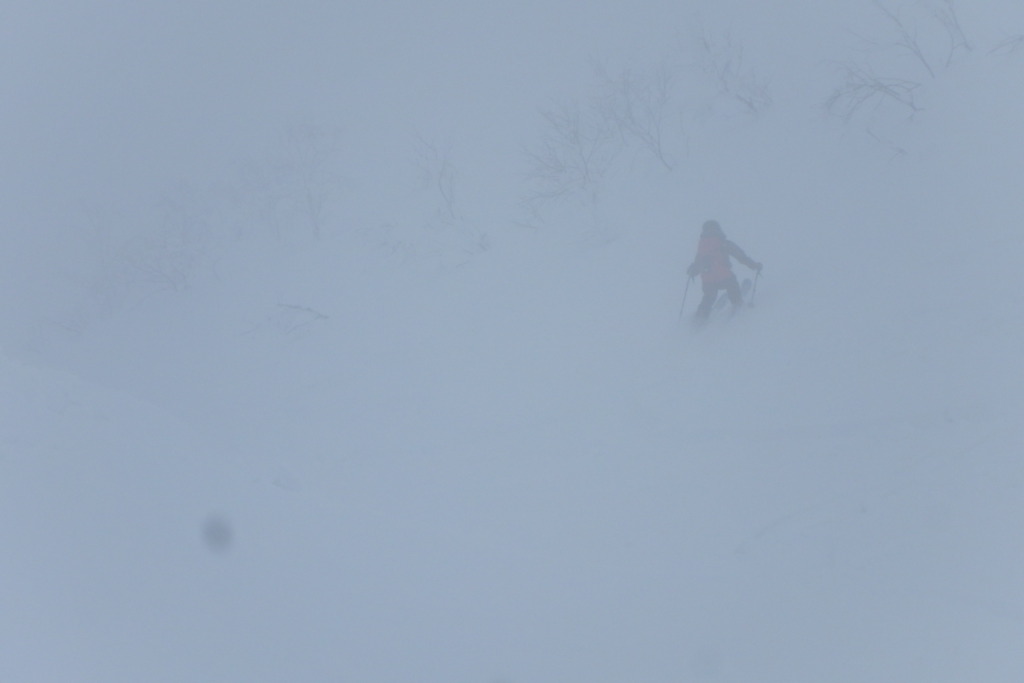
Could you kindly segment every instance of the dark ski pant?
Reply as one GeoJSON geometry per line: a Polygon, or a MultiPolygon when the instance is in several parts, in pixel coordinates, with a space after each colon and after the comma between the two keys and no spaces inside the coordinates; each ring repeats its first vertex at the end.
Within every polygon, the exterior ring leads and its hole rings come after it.
{"type": "Polygon", "coordinates": [[[699,318],[707,318],[710,314],[711,310],[720,291],[724,289],[727,293],[734,307],[742,306],[743,300],[741,289],[736,277],[733,273],[728,279],[717,282],[704,282],[702,286],[703,290],[703,297],[698,307],[696,316],[699,318]]]}

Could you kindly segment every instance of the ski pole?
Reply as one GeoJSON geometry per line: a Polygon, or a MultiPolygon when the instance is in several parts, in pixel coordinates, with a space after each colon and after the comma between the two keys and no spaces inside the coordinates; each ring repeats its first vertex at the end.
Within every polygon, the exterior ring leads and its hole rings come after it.
{"type": "Polygon", "coordinates": [[[756,273],[751,291],[751,295],[749,304],[750,308],[754,306],[754,299],[756,295],[756,290],[761,271],[759,268],[756,273]]]}
{"type": "Polygon", "coordinates": [[[685,307],[685,304],[689,288],[694,277],[690,276],[687,281],[686,287],[685,288],[679,315],[679,320],[682,320],[683,315],[685,307]]]}

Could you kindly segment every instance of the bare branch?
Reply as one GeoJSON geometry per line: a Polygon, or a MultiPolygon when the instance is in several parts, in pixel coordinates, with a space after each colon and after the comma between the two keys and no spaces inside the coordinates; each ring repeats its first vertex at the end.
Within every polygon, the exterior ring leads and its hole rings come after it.
{"type": "Polygon", "coordinates": [[[879,144],[887,149],[891,152],[891,159],[903,157],[907,155],[907,150],[896,144],[891,140],[883,138],[874,131],[868,128],[866,133],[879,144]]]}
{"type": "Polygon", "coordinates": [[[848,122],[863,108],[873,101],[878,106],[886,102],[891,102],[907,108],[913,113],[920,110],[915,101],[915,91],[920,87],[920,83],[894,78],[880,77],[863,68],[852,66],[843,67],[845,75],[844,81],[826,101],[826,110],[841,117],[848,122]]]}
{"type": "Polygon", "coordinates": [[[417,155],[417,164],[424,187],[431,187],[435,188],[441,200],[441,207],[438,211],[442,219],[449,223],[460,219],[461,215],[457,209],[456,192],[457,170],[451,159],[452,149],[450,145],[441,150],[434,144],[417,135],[416,151],[417,155]]]}
{"type": "Polygon", "coordinates": [[[957,51],[961,49],[970,53],[973,49],[962,29],[953,0],[941,0],[941,6],[932,9],[932,15],[941,26],[945,29],[948,41],[948,48],[944,66],[948,68],[952,63],[957,51]]]}
{"type": "Polygon", "coordinates": [[[989,51],[989,55],[1006,56],[1013,54],[1024,46],[1024,35],[1018,34],[1005,39],[989,51]]]}
{"type": "Polygon", "coordinates": [[[298,181],[298,204],[302,213],[309,220],[314,236],[318,239],[321,235],[324,210],[333,186],[330,167],[337,154],[337,133],[331,129],[310,125],[289,127],[286,133],[286,139],[289,149],[289,160],[298,181]]]}
{"type": "Polygon", "coordinates": [[[665,146],[665,126],[670,106],[673,75],[668,67],[663,64],[649,77],[638,76],[627,70],[614,77],[609,75],[603,67],[595,67],[602,91],[598,98],[597,109],[618,131],[624,143],[631,138],[636,140],[653,154],[667,170],[673,170],[665,146]]]}
{"type": "Polygon", "coordinates": [[[889,19],[899,37],[894,45],[910,54],[922,64],[931,78],[935,78],[936,74],[925,54],[916,34],[898,14],[888,9],[878,0],[873,0],[873,5],[889,19]]]}
{"type": "Polygon", "coordinates": [[[720,43],[717,43],[704,31],[700,38],[701,54],[698,59],[698,67],[712,78],[721,94],[740,103],[752,114],[758,114],[772,106],[773,100],[768,87],[756,74],[754,70],[745,66],[743,48],[735,44],[730,34],[726,34],[720,43]]]}
{"type": "Polygon", "coordinates": [[[592,201],[596,199],[597,187],[618,151],[615,142],[616,133],[602,120],[586,119],[578,106],[564,106],[542,111],[542,116],[547,123],[547,130],[538,148],[527,151],[530,167],[527,176],[534,186],[534,196],[540,200],[551,200],[579,192],[586,192],[592,201]]]}

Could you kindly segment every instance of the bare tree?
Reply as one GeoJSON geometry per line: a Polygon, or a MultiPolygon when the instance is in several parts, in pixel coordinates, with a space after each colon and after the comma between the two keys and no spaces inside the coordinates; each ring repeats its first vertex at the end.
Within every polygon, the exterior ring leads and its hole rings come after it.
{"type": "Polygon", "coordinates": [[[125,244],[123,260],[131,282],[149,288],[177,291],[187,289],[208,251],[211,239],[211,206],[207,197],[187,183],[182,183],[163,197],[159,204],[160,218],[154,229],[125,244]]]}
{"type": "Polygon", "coordinates": [[[666,147],[666,127],[670,112],[673,73],[667,64],[663,63],[648,76],[638,75],[628,69],[614,76],[599,64],[595,66],[601,92],[598,98],[597,107],[604,117],[616,127],[624,143],[631,139],[636,140],[645,148],[668,170],[672,170],[666,147]]]}
{"type": "Polygon", "coordinates": [[[546,130],[538,148],[527,151],[530,166],[527,177],[532,186],[532,199],[539,202],[561,199],[574,194],[583,193],[592,202],[597,200],[600,183],[618,152],[617,132],[604,117],[596,116],[593,111],[585,111],[576,105],[545,109],[541,113],[546,123],[546,130]]]}
{"type": "Polygon", "coordinates": [[[288,153],[287,162],[297,182],[296,193],[297,204],[300,213],[307,218],[315,238],[321,237],[324,210],[335,184],[331,166],[337,155],[337,132],[328,128],[313,125],[291,126],[286,133],[288,153]]]}
{"type": "MultiPolygon", "coordinates": [[[[963,30],[952,0],[933,0],[925,6],[927,11],[913,19],[908,18],[903,11],[890,9],[879,0],[873,0],[873,4],[883,18],[889,30],[880,38],[860,38],[870,54],[893,52],[908,56],[924,70],[929,79],[935,79],[943,71],[949,68],[959,52],[970,51],[972,47],[963,30]]],[[[889,74],[881,75],[867,60],[839,65],[843,81],[825,100],[825,110],[848,121],[869,108],[892,104],[912,115],[919,111],[918,92],[923,84],[920,79],[905,75],[898,67],[888,65],[889,74]]]]}
{"type": "Polygon", "coordinates": [[[895,103],[913,113],[920,110],[914,97],[921,83],[897,78],[880,77],[866,68],[853,65],[842,66],[844,81],[825,101],[826,110],[831,114],[839,116],[848,122],[866,106],[872,104],[879,106],[885,103],[895,103]]]}
{"type": "Polygon", "coordinates": [[[731,35],[726,33],[721,40],[717,41],[703,31],[699,39],[699,49],[695,65],[710,78],[721,95],[740,104],[751,114],[758,114],[770,108],[773,104],[773,98],[766,82],[750,67],[745,64],[743,48],[735,43],[731,35]]]}
{"type": "Polygon", "coordinates": [[[318,240],[322,235],[326,211],[339,185],[339,179],[336,170],[340,134],[330,126],[307,125],[293,125],[285,128],[270,151],[238,165],[233,194],[242,215],[240,219],[244,225],[264,224],[275,238],[280,239],[306,231],[318,240]]]}
{"type": "Polygon", "coordinates": [[[442,149],[417,134],[416,141],[416,163],[419,173],[421,186],[425,189],[431,189],[436,192],[439,202],[437,213],[442,220],[449,223],[462,219],[456,204],[456,192],[457,170],[452,160],[452,149],[450,145],[442,149]]]}
{"type": "Polygon", "coordinates": [[[908,19],[902,11],[890,9],[879,0],[873,0],[873,4],[886,20],[892,32],[889,37],[869,39],[863,38],[866,45],[885,50],[891,49],[909,56],[921,66],[932,79],[936,78],[939,72],[951,66],[958,52],[969,52],[973,49],[964,32],[953,0],[933,0],[926,5],[926,13],[930,21],[925,22],[920,14],[917,20],[908,19]],[[939,38],[943,44],[941,51],[935,45],[939,38]]]}

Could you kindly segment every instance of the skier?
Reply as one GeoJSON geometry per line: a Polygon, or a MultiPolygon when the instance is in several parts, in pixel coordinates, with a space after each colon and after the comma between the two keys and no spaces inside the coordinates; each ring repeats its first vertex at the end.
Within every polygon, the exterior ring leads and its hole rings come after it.
{"type": "Polygon", "coordinates": [[[734,243],[727,239],[719,223],[714,220],[708,220],[703,224],[696,257],[687,270],[688,277],[692,278],[699,274],[702,280],[703,297],[698,307],[696,315],[698,320],[706,320],[721,289],[725,289],[736,311],[743,303],[742,291],[735,275],[732,270],[730,257],[733,257],[749,268],[759,273],[762,269],[762,264],[751,259],[734,243]]]}

